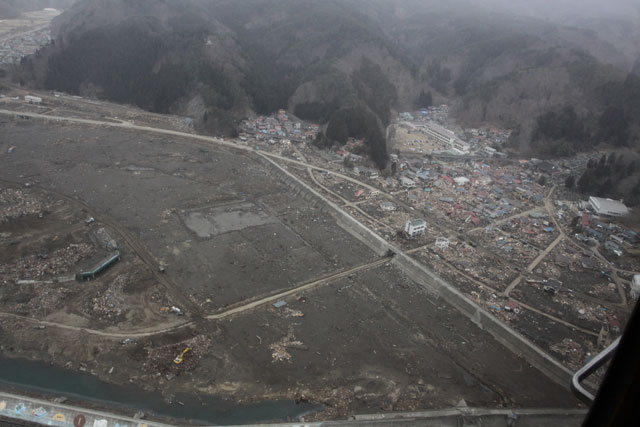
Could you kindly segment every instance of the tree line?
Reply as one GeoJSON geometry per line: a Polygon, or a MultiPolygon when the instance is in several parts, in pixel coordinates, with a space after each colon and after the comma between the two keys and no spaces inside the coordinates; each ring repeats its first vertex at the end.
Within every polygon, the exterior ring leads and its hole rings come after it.
{"type": "MultiPolygon", "coordinates": [[[[608,155],[604,154],[598,159],[594,158],[589,160],[587,164],[587,168],[577,181],[577,190],[584,194],[615,199],[624,199],[628,205],[633,206],[640,202],[640,169],[636,159],[627,155],[619,154],[614,152],[608,155]]],[[[567,179],[566,186],[571,187],[574,180],[567,179]]]]}
{"type": "Polygon", "coordinates": [[[336,143],[343,145],[346,143],[349,137],[360,138],[364,139],[367,153],[379,169],[385,169],[388,158],[386,139],[382,132],[381,124],[378,118],[364,103],[360,102],[342,108],[333,114],[328,124],[325,134],[320,137],[320,144],[330,146],[336,143]]]}

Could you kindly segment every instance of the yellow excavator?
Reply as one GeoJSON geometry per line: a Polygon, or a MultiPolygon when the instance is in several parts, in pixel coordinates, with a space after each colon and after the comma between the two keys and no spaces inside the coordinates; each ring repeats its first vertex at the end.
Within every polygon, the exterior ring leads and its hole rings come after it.
{"type": "Polygon", "coordinates": [[[187,352],[191,350],[190,346],[184,349],[186,350],[181,351],[183,352],[177,356],[176,357],[173,361],[176,364],[181,364],[183,361],[184,357],[187,352]]]}

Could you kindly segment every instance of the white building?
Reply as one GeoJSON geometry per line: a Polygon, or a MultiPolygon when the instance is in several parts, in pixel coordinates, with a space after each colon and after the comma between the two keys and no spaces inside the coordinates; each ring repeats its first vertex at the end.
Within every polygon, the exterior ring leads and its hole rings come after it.
{"type": "Polygon", "coordinates": [[[425,126],[424,130],[427,135],[428,136],[441,144],[453,146],[456,140],[455,133],[440,126],[436,124],[430,123],[425,126]]]}
{"type": "Polygon", "coordinates": [[[589,197],[589,203],[591,207],[597,215],[614,216],[624,216],[629,214],[629,209],[620,201],[618,201],[596,197],[589,197]]]}
{"type": "Polygon", "coordinates": [[[405,232],[411,237],[413,237],[424,234],[426,230],[426,222],[421,219],[416,219],[414,220],[410,220],[406,222],[405,228],[405,232]]]}
{"type": "Polygon", "coordinates": [[[416,182],[409,178],[405,177],[400,177],[400,181],[402,186],[406,188],[415,188],[416,186],[416,182]]]}
{"type": "Polygon", "coordinates": [[[631,284],[630,295],[632,298],[637,300],[640,296],[640,275],[634,275],[633,279],[631,284]]]}
{"type": "Polygon", "coordinates": [[[34,96],[28,95],[26,96],[25,97],[25,101],[32,104],[39,104],[42,102],[42,98],[34,96]]]}
{"type": "Polygon", "coordinates": [[[470,145],[465,142],[458,139],[455,139],[453,143],[452,144],[452,148],[456,153],[464,155],[464,154],[468,154],[470,150],[470,145]]]}

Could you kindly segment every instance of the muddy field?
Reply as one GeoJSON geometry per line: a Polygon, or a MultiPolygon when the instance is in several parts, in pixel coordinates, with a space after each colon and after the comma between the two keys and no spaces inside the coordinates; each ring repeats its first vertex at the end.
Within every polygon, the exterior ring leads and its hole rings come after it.
{"type": "MultiPolygon", "coordinates": [[[[326,404],[322,417],[337,417],[356,412],[450,407],[464,399],[469,405],[496,407],[525,406],[576,406],[569,391],[553,383],[442,301],[438,301],[338,226],[330,215],[298,197],[261,164],[246,156],[206,144],[124,130],[1,119],[0,174],[3,189],[23,192],[40,205],[0,224],[3,274],[0,311],[34,318],[28,322],[16,317],[0,316],[1,354],[49,361],[71,369],[86,370],[114,383],[133,383],[170,393],[197,391],[253,401],[284,397],[326,404]],[[52,283],[62,294],[48,311],[28,310],[29,301],[42,297],[43,286],[30,285],[22,295],[17,279],[33,279],[16,271],[26,256],[37,266],[61,249],[71,251],[56,271],[45,270],[39,280],[74,273],[90,266],[107,253],[100,228],[118,241],[123,259],[92,283],[52,283]],[[328,279],[304,290],[274,301],[263,298],[310,283],[323,276],[328,279]],[[172,362],[187,347],[191,348],[180,365],[172,362]],[[109,314],[110,302],[117,301],[122,311],[109,314]],[[89,327],[94,330],[81,332],[60,325],[89,327]],[[15,236],[32,236],[14,248],[15,236]],[[48,320],[46,330],[35,320],[48,320]],[[171,307],[186,315],[178,317],[171,307]],[[82,339],[82,348],[72,344],[82,339]]],[[[15,203],[9,198],[0,208],[10,210],[15,203]]]]}
{"type": "Polygon", "coordinates": [[[158,263],[166,265],[167,275],[190,300],[192,311],[198,306],[211,311],[295,285],[339,269],[357,265],[371,259],[373,255],[361,244],[349,236],[325,214],[292,196],[289,189],[273,180],[266,171],[251,159],[210,148],[187,146],[162,138],[144,139],[132,133],[61,126],[49,126],[44,140],[30,142],[31,126],[22,125],[12,140],[17,149],[6,159],[10,162],[3,172],[5,178],[18,181],[30,181],[35,185],[46,183],[52,188],[81,199],[125,228],[149,250],[158,263]],[[19,178],[25,168],[33,171],[27,180],[19,178]],[[41,146],[51,147],[52,151],[42,151],[41,146]]]}
{"type": "Polygon", "coordinates": [[[5,354],[43,359],[69,368],[91,372],[108,381],[123,383],[131,382],[149,389],[160,389],[167,397],[180,392],[197,392],[229,396],[241,402],[280,398],[291,398],[324,404],[326,408],[319,418],[343,417],[349,414],[376,411],[398,411],[456,406],[462,398],[471,406],[505,407],[520,406],[573,406],[577,404],[566,390],[552,383],[521,359],[505,349],[450,307],[427,294],[390,265],[382,266],[285,299],[286,305],[278,309],[269,303],[250,312],[216,322],[204,322],[175,332],[135,339],[129,342],[83,334],[83,348],[72,345],[76,335],[63,330],[33,331],[9,319],[1,322],[5,354]],[[187,347],[191,348],[180,366],[171,361],[187,347]],[[26,342],[24,332],[33,338],[26,342]],[[44,334],[53,334],[50,341],[44,334]]]}

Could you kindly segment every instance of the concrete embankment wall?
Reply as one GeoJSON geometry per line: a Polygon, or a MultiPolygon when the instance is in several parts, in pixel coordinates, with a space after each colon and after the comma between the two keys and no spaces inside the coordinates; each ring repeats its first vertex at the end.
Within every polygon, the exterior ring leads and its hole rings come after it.
{"type": "Polygon", "coordinates": [[[267,157],[255,154],[251,157],[268,168],[276,179],[291,189],[293,194],[310,203],[333,216],[340,227],[348,232],[380,256],[385,255],[390,249],[394,251],[394,247],[371,231],[361,223],[357,221],[338,206],[324,197],[324,196],[297,177],[267,157]]]}
{"type": "Polygon", "coordinates": [[[490,333],[496,340],[509,349],[522,357],[554,381],[568,389],[570,388],[572,373],[558,362],[549,356],[520,334],[490,314],[454,287],[446,282],[419,262],[403,253],[399,253],[395,258],[396,264],[412,279],[429,289],[455,307],[482,329],[490,333]]]}
{"type": "Polygon", "coordinates": [[[265,156],[255,154],[251,156],[271,170],[278,180],[289,187],[298,195],[332,215],[340,226],[379,255],[383,256],[390,250],[396,254],[393,262],[413,280],[423,286],[431,293],[441,298],[456,308],[482,329],[488,332],[499,342],[513,352],[519,355],[554,381],[566,388],[570,388],[572,373],[558,362],[549,356],[520,334],[490,314],[454,287],[446,282],[425,266],[387,242],[310,186],[265,156]]]}

